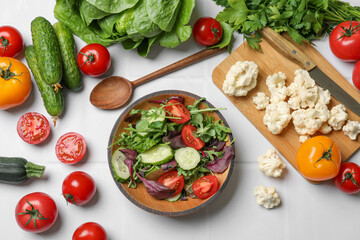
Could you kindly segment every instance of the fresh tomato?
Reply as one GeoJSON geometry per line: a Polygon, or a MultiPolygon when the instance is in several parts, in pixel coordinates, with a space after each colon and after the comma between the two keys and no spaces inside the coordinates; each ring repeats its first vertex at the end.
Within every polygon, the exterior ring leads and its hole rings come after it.
{"type": "Polygon", "coordinates": [[[360,166],[352,162],[346,162],[341,164],[341,166],[340,170],[338,174],[334,179],[335,185],[342,191],[349,194],[354,194],[360,191],[360,166]]]}
{"type": "Polygon", "coordinates": [[[57,158],[62,162],[66,164],[74,164],[78,162],[84,157],[86,150],[86,145],[85,138],[81,135],[77,133],[73,132],[68,132],[59,138],[55,147],[55,150],[57,158]]]}
{"type": "Polygon", "coordinates": [[[191,125],[185,125],[181,132],[181,135],[182,139],[187,146],[190,147],[195,148],[193,149],[199,150],[204,147],[205,143],[198,137],[195,137],[193,133],[197,131],[197,129],[195,126],[191,125]]]}
{"type": "Polygon", "coordinates": [[[84,172],[80,171],[76,171],[71,173],[64,179],[62,186],[62,193],[65,199],[69,202],[78,205],[83,205],[89,202],[93,197],[96,191],[96,186],[94,181],[92,177],[88,174],[84,172]]]}
{"type": "Polygon", "coordinates": [[[24,44],[22,36],[19,31],[15,28],[10,26],[0,26],[0,57],[16,57],[22,50],[24,46],[24,44]]]}
{"type": "Polygon", "coordinates": [[[106,72],[110,67],[111,63],[111,57],[109,52],[106,47],[100,44],[94,43],[87,45],[81,49],[79,53],[77,58],[77,62],[82,72],[89,76],[96,77],[100,76],[106,72]]]}
{"type": "Polygon", "coordinates": [[[193,30],[193,36],[196,42],[204,46],[210,46],[214,45],[220,41],[222,37],[223,31],[221,24],[216,20],[214,18],[208,17],[203,17],[198,19],[194,25],[193,30]]]}
{"type": "Polygon", "coordinates": [[[57,207],[53,199],[48,195],[44,193],[40,192],[35,192],[27,195],[21,198],[17,204],[15,210],[15,214],[16,220],[18,224],[23,230],[36,233],[43,232],[47,230],[54,225],[58,215],[57,207]]]}
{"type": "Polygon", "coordinates": [[[297,163],[298,169],[302,175],[306,178],[310,180],[317,181],[321,181],[330,179],[335,177],[338,173],[340,169],[341,163],[341,154],[339,149],[336,143],[330,138],[326,136],[315,136],[302,143],[297,153],[297,163]]]}
{"type": "Polygon", "coordinates": [[[4,110],[12,108],[20,105],[26,101],[30,94],[32,85],[31,81],[31,77],[30,73],[28,69],[23,63],[18,60],[14,58],[6,57],[0,57],[0,110],[4,110]]]}
{"type": "Polygon", "coordinates": [[[175,190],[175,194],[174,192],[173,196],[179,195],[184,187],[184,179],[183,175],[178,176],[178,172],[176,171],[168,171],[161,175],[158,181],[171,189],[175,190]]]}
{"type": "Polygon", "coordinates": [[[216,176],[212,175],[207,175],[198,179],[192,184],[192,188],[194,192],[195,195],[199,198],[204,199],[208,198],[217,192],[218,188],[218,181],[216,176]]]}
{"type": "Polygon", "coordinates": [[[339,58],[345,61],[355,61],[360,59],[360,33],[359,29],[360,25],[360,22],[356,21],[346,21],[341,23],[334,28],[330,35],[329,40],[330,47],[334,55],[339,58]]]}
{"type": "Polygon", "coordinates": [[[97,223],[93,222],[86,222],[78,227],[75,231],[73,235],[72,240],[108,240],[107,235],[105,230],[102,226],[97,223]]]}
{"type": "Polygon", "coordinates": [[[167,116],[172,117],[174,118],[169,118],[169,120],[175,123],[181,124],[185,123],[190,120],[190,114],[189,110],[185,107],[185,105],[176,100],[172,100],[169,100],[164,108],[164,109],[166,112],[167,116]]]}
{"type": "Polygon", "coordinates": [[[360,90],[360,61],[358,61],[355,65],[353,71],[352,80],[355,87],[359,90],[360,90]]]}
{"type": "Polygon", "coordinates": [[[17,131],[19,136],[26,142],[30,144],[38,144],[46,140],[48,137],[50,133],[50,126],[48,121],[45,116],[39,113],[35,112],[29,112],[25,114],[19,119],[19,120],[17,124],[17,131]]]}

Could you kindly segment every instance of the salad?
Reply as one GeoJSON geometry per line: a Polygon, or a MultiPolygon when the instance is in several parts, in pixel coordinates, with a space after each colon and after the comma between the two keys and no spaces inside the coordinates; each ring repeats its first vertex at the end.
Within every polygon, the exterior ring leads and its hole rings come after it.
{"type": "Polygon", "coordinates": [[[112,153],[111,164],[115,180],[122,183],[127,183],[129,188],[136,188],[139,183],[143,182],[148,193],[156,199],[165,199],[171,202],[179,200],[187,200],[188,197],[205,199],[213,195],[218,189],[219,183],[215,174],[221,174],[227,169],[234,157],[234,149],[229,137],[231,130],[222,124],[222,120],[216,120],[211,112],[218,110],[224,110],[224,108],[211,108],[204,103],[205,108],[200,108],[200,103],[204,102],[205,98],[200,98],[191,105],[184,106],[184,98],[180,96],[174,96],[167,99],[151,102],[159,105],[148,110],[142,109],[132,109],[129,116],[124,120],[130,124],[119,134],[114,136],[112,147],[118,148],[112,153]]]}

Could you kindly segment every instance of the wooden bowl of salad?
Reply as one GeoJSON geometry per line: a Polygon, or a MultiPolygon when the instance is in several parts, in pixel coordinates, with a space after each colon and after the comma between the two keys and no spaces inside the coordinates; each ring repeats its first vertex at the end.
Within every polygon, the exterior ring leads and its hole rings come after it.
{"type": "Polygon", "coordinates": [[[123,111],[114,125],[109,141],[108,158],[109,167],[114,180],[121,192],[135,205],[149,212],[166,216],[180,216],[193,213],[203,208],[218,197],[227,185],[233,169],[235,151],[231,131],[226,121],[218,110],[224,110],[216,108],[203,98],[188,92],[173,90],[166,90],[153,93],[145,96],[136,101],[123,111]]]}

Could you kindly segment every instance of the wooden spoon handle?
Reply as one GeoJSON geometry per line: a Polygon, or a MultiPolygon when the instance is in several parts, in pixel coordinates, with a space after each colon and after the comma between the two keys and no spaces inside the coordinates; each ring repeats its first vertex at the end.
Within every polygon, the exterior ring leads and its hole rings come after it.
{"type": "Polygon", "coordinates": [[[202,60],[223,52],[227,49],[225,48],[215,48],[213,49],[206,49],[192,55],[167,66],[147,75],[136,80],[132,82],[133,86],[137,86],[145,83],[167,74],[175,71],[185,67],[202,60]]]}

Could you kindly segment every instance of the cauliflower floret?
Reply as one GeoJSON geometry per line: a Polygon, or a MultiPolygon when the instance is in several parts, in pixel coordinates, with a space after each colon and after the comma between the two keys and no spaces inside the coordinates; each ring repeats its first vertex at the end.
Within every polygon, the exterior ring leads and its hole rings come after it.
{"type": "Polygon", "coordinates": [[[286,168],[286,165],[282,159],[280,158],[275,149],[268,149],[267,152],[261,155],[257,158],[258,164],[258,169],[262,172],[267,176],[272,177],[277,177],[281,176],[282,172],[283,169],[286,168]]]}
{"type": "Polygon", "coordinates": [[[328,121],[328,124],[335,130],[341,130],[341,129],[345,122],[348,118],[348,114],[346,113],[346,109],[344,105],[340,104],[337,105],[331,109],[330,113],[330,117],[328,121]]]}
{"type": "Polygon", "coordinates": [[[327,121],[328,120],[330,116],[330,112],[327,107],[326,105],[319,103],[315,105],[315,108],[301,109],[294,111],[292,114],[293,119],[293,123],[295,127],[296,132],[301,135],[312,135],[318,130],[319,130],[323,123],[327,121]]]}
{"type": "Polygon", "coordinates": [[[272,75],[269,75],[266,80],[266,84],[268,87],[271,94],[271,97],[270,102],[273,103],[277,103],[285,100],[288,94],[288,90],[286,86],[285,85],[285,81],[286,77],[284,73],[280,72],[279,72],[272,75]]]}
{"type": "Polygon", "coordinates": [[[330,126],[325,122],[324,122],[320,128],[319,131],[323,134],[327,134],[331,132],[332,131],[332,127],[330,126]]]}
{"type": "Polygon", "coordinates": [[[279,205],[281,200],[277,192],[275,187],[268,187],[260,186],[256,186],[254,189],[254,194],[256,198],[256,202],[260,205],[268,209],[271,209],[279,205]]]}
{"type": "Polygon", "coordinates": [[[302,143],[303,143],[310,138],[308,135],[301,135],[299,138],[299,142],[302,143]]]}
{"type": "Polygon", "coordinates": [[[256,109],[261,110],[265,109],[268,106],[269,102],[269,97],[263,92],[258,92],[256,97],[255,95],[253,98],[253,102],[256,106],[256,109]]]}
{"type": "Polygon", "coordinates": [[[356,140],[357,136],[360,132],[360,122],[358,121],[354,121],[348,120],[346,125],[344,125],[342,129],[345,135],[350,136],[348,137],[352,140],[356,140]]]}
{"type": "Polygon", "coordinates": [[[254,62],[250,61],[238,61],[232,66],[226,76],[226,78],[223,84],[223,89],[224,93],[230,96],[246,96],[248,92],[256,86],[258,73],[259,72],[258,67],[254,62]]]}
{"type": "Polygon", "coordinates": [[[314,107],[316,102],[318,98],[318,88],[316,85],[314,80],[312,79],[307,71],[300,69],[299,69],[295,71],[295,76],[294,81],[288,88],[288,93],[290,97],[288,101],[289,104],[292,109],[296,110],[301,108],[314,107]]]}
{"type": "Polygon", "coordinates": [[[277,103],[273,103],[269,104],[266,108],[266,112],[263,119],[263,123],[268,127],[269,131],[273,133],[274,134],[280,134],[283,129],[287,126],[291,119],[292,118],[290,114],[290,109],[289,105],[285,102],[281,102],[277,103]]]}
{"type": "Polygon", "coordinates": [[[324,90],[323,88],[319,87],[318,88],[318,98],[317,103],[321,103],[325,105],[328,105],[330,103],[331,99],[331,95],[329,91],[330,90],[324,90]]]}

